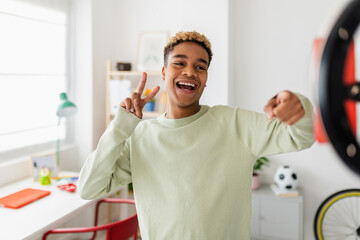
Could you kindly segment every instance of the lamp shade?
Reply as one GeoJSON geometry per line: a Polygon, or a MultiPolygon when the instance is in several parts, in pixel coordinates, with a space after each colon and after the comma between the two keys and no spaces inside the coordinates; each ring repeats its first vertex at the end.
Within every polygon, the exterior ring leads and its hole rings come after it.
{"type": "Polygon", "coordinates": [[[65,93],[60,93],[60,98],[61,102],[58,107],[57,110],[56,115],[59,117],[69,117],[75,114],[77,111],[76,105],[67,99],[67,94],[65,93]]]}

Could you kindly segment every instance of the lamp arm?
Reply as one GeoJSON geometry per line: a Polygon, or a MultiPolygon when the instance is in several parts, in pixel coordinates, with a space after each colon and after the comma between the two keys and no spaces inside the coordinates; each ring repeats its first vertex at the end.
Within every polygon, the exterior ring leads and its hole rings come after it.
{"type": "Polygon", "coordinates": [[[57,131],[57,135],[56,150],[56,163],[58,167],[60,167],[59,164],[59,158],[60,142],[60,127],[61,117],[58,118],[57,131]]]}

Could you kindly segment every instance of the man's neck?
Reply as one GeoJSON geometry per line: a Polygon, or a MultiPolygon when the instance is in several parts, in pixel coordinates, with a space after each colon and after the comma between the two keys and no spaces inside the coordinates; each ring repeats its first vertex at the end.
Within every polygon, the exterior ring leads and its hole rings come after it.
{"type": "Polygon", "coordinates": [[[188,117],[197,113],[200,109],[201,108],[199,104],[194,105],[185,107],[175,106],[168,105],[168,107],[166,113],[166,118],[171,119],[178,119],[188,117]]]}

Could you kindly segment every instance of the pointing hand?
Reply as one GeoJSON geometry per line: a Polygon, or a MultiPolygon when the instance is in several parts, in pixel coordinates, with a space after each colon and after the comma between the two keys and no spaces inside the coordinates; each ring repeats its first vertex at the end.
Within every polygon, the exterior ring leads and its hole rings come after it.
{"type": "Polygon", "coordinates": [[[289,91],[280,91],[276,96],[269,100],[267,104],[264,108],[265,113],[266,113],[270,120],[275,117],[280,121],[286,124],[291,125],[295,124],[298,121],[305,115],[304,109],[298,97],[293,93],[289,91]]]}

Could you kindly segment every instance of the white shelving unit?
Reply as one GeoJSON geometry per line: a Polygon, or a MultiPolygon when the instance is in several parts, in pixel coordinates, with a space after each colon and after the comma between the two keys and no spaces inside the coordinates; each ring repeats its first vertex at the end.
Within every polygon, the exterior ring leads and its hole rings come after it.
{"type": "Polygon", "coordinates": [[[269,185],[262,185],[259,190],[253,191],[252,196],[252,213],[251,236],[251,240],[303,240],[303,198],[301,189],[298,197],[279,197],[274,194],[269,185]]]}
{"type": "MultiPolygon", "coordinates": [[[[140,80],[141,80],[142,72],[138,71],[117,71],[113,69],[112,61],[106,61],[106,125],[108,125],[114,117],[114,115],[111,111],[110,103],[110,81],[115,80],[121,80],[126,79],[131,80],[131,88],[134,89],[136,88],[140,80]]],[[[145,88],[153,88],[158,85],[160,85],[160,89],[159,93],[155,96],[157,106],[154,112],[143,112],[143,118],[146,119],[155,118],[159,116],[163,111],[159,107],[160,99],[163,93],[165,93],[164,89],[164,85],[162,79],[162,72],[147,72],[147,82],[145,88]]],[[[164,106],[161,107],[164,108],[164,106]]]]}

